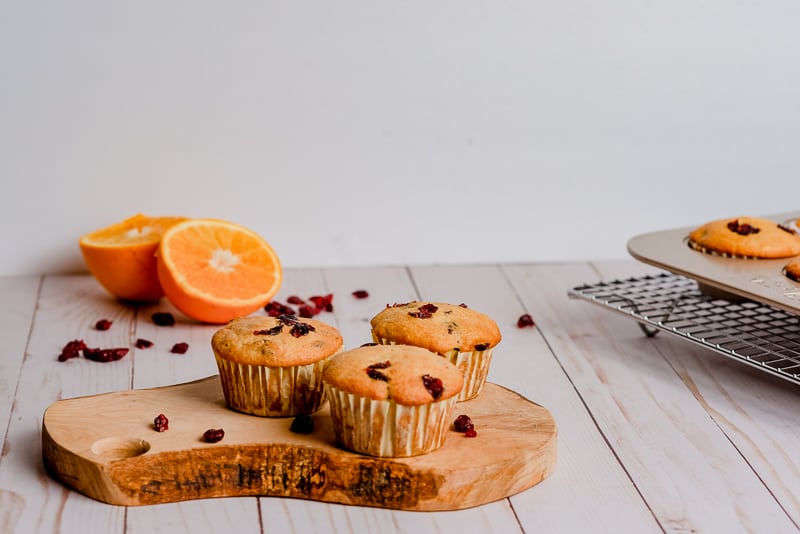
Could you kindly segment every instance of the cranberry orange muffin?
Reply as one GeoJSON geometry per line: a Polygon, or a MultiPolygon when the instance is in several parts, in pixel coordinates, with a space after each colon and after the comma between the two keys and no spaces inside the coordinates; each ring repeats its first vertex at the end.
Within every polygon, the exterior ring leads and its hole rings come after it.
{"type": "Polygon", "coordinates": [[[440,356],[423,348],[404,345],[368,345],[337,354],[328,360],[322,375],[337,442],[348,449],[362,454],[379,457],[407,457],[429,453],[439,448],[445,441],[457,395],[463,386],[463,375],[455,366],[440,356]]]}
{"type": "Polygon", "coordinates": [[[800,282],[800,257],[791,260],[784,266],[783,271],[784,275],[790,279],[796,282],[800,282]]]}
{"type": "Polygon", "coordinates": [[[705,224],[693,230],[688,236],[688,244],[696,250],[733,257],[748,258],[782,258],[794,256],[800,254],[800,236],[790,228],[768,219],[749,217],[732,218],[716,220],[705,224]]]}
{"type": "Polygon", "coordinates": [[[485,383],[494,349],[502,338],[498,325],[489,316],[469,308],[465,304],[456,305],[440,302],[419,302],[413,302],[388,306],[371,319],[372,336],[374,341],[381,344],[403,344],[419,346],[439,354],[452,363],[464,373],[465,385],[458,397],[458,401],[470,400],[479,394],[485,383]]]}
{"type": "Polygon", "coordinates": [[[234,319],[213,334],[211,341],[227,406],[233,410],[255,415],[273,417],[311,414],[319,409],[324,401],[324,390],[322,382],[322,372],[326,359],[343,349],[343,338],[337,329],[323,322],[310,319],[298,319],[290,314],[276,317],[251,316],[234,319]]]}

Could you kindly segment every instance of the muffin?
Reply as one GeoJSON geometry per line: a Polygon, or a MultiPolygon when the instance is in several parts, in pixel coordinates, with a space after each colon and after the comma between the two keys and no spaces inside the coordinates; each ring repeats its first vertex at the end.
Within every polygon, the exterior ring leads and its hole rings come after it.
{"type": "Polygon", "coordinates": [[[259,416],[278,417],[310,414],[320,409],[324,402],[324,390],[322,382],[322,372],[326,359],[343,349],[343,338],[336,328],[320,321],[309,319],[300,320],[290,314],[276,317],[251,316],[234,319],[213,334],[211,341],[227,406],[236,411],[259,416]]]}
{"type": "Polygon", "coordinates": [[[800,237],[793,229],[768,219],[749,217],[732,218],[716,220],[705,224],[693,230],[688,237],[688,245],[697,250],[731,257],[748,258],[785,258],[800,254],[800,237]]]}
{"type": "Polygon", "coordinates": [[[457,400],[465,401],[476,397],[484,386],[495,346],[501,341],[501,333],[495,321],[488,316],[472,309],[463,304],[456,305],[440,302],[417,302],[413,302],[388,306],[371,319],[372,339],[379,344],[403,344],[423,347],[444,357],[464,373],[465,384],[457,400]]]}
{"type": "Polygon", "coordinates": [[[783,268],[783,272],[786,277],[796,282],[800,282],[800,258],[794,258],[787,263],[783,268]]]}
{"type": "Polygon", "coordinates": [[[336,440],[345,448],[358,453],[379,457],[408,457],[429,453],[441,447],[445,440],[457,396],[463,385],[463,375],[453,364],[436,354],[420,347],[401,345],[368,345],[340,353],[329,359],[323,373],[324,387],[329,404],[336,440]]]}

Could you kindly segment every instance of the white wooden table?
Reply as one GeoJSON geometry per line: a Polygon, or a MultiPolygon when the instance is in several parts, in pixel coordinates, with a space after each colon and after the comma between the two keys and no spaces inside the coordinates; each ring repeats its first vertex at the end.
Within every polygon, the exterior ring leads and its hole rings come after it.
{"type": "Polygon", "coordinates": [[[334,312],[316,316],[338,327],[351,348],[369,340],[368,319],[388,303],[422,299],[463,302],[496,318],[505,337],[496,352],[488,380],[514,390],[551,410],[559,426],[558,463],[553,475],[532,488],[502,501],[455,512],[410,512],[271,497],[224,498],[128,508],[100,503],[62,486],[44,472],[41,456],[40,435],[43,411],[55,400],[98,393],[175,384],[217,374],[209,342],[216,327],[189,323],[165,301],[136,309],[113,301],[89,275],[55,275],[0,278],[0,333],[0,434],[4,439],[0,461],[0,533],[117,533],[406,532],[725,532],[797,532],[800,524],[800,387],[684,341],[664,334],[648,339],[633,321],[567,296],[567,290],[578,285],[655,271],[632,261],[616,263],[533,264],[315,269],[289,270],[277,299],[333,293],[334,312]],[[118,362],[101,364],[83,359],[55,361],[63,345],[71,339],[85,339],[89,345],[130,346],[139,336],[156,342],[151,350],[135,350],[118,362]],[[175,328],[156,327],[149,318],[154,311],[172,311],[180,321],[175,328]],[[534,328],[516,328],[517,317],[527,312],[537,321],[534,328]],[[112,331],[98,332],[91,328],[101,317],[115,321],[112,331]],[[182,340],[191,347],[185,355],[170,354],[169,347],[182,340]],[[366,289],[370,296],[362,301],[351,296],[355,289],[366,289]]]}

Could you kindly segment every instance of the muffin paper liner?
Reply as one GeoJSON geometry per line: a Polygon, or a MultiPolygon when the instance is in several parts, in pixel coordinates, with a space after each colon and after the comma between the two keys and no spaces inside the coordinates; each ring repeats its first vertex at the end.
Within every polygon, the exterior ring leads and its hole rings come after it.
{"type": "MultiPolygon", "coordinates": [[[[441,355],[446,358],[458,368],[464,374],[464,384],[462,389],[456,398],[457,402],[463,402],[474,398],[478,396],[482,390],[487,378],[493,352],[495,347],[492,347],[482,351],[461,351],[455,349],[441,355]]],[[[384,338],[377,338],[373,332],[373,340],[377,343],[385,345],[396,344],[394,341],[384,338]]]]}
{"type": "Polygon", "coordinates": [[[392,400],[376,400],[346,392],[326,383],[325,390],[330,409],[336,440],[345,448],[362,454],[379,457],[407,457],[429,453],[439,448],[445,441],[455,401],[455,397],[417,406],[407,406],[398,404],[392,400]]]}
{"type": "Polygon", "coordinates": [[[268,417],[284,417],[305,414],[310,414],[319,410],[325,402],[322,373],[326,359],[306,365],[286,367],[271,367],[241,364],[227,360],[215,355],[226,403],[230,409],[249,414],[268,417]]]}

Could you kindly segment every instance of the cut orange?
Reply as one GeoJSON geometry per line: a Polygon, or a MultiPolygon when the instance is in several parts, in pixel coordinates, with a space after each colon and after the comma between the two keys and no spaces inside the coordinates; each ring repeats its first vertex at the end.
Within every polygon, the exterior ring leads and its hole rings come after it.
{"type": "Polygon", "coordinates": [[[219,324],[226,323],[234,318],[248,315],[266,304],[277,292],[282,281],[282,271],[280,261],[270,244],[255,232],[234,223],[215,219],[191,219],[175,225],[165,232],[160,243],[157,258],[157,269],[159,280],[167,298],[181,311],[188,316],[202,322],[219,324]]]}
{"type": "Polygon", "coordinates": [[[156,301],[164,295],[158,280],[155,254],[162,235],[168,228],[187,219],[183,217],[152,217],[138,214],[123,221],[87,234],[79,238],[79,246],[88,269],[105,289],[120,299],[132,301],[156,301]]]}

